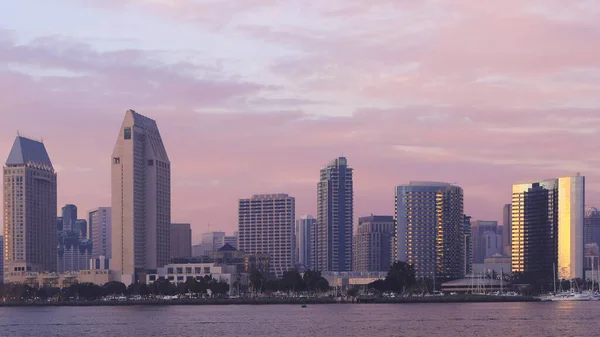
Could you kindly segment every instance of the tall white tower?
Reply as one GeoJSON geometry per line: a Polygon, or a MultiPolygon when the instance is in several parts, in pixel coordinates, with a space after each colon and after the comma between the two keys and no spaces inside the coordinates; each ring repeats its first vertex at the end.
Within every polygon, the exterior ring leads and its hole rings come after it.
{"type": "Polygon", "coordinates": [[[112,270],[120,276],[122,282],[127,285],[135,282],[137,273],[146,270],[156,269],[168,264],[170,255],[171,192],[170,194],[170,163],[157,126],[156,121],[127,109],[112,156],[111,182],[112,230],[112,270]]]}

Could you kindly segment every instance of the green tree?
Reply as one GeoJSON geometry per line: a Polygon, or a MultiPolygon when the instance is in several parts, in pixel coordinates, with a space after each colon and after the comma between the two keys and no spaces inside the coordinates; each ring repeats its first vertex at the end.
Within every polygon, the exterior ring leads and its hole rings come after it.
{"type": "Polygon", "coordinates": [[[353,287],[347,290],[347,296],[350,297],[354,298],[358,296],[359,290],[357,287],[353,287]]]}
{"type": "Polygon", "coordinates": [[[296,268],[283,273],[281,281],[282,290],[294,292],[297,292],[306,290],[306,285],[302,277],[296,268]]]}
{"type": "Polygon", "coordinates": [[[212,281],[209,286],[210,289],[213,294],[219,295],[223,295],[227,293],[229,291],[230,287],[228,283],[223,281],[212,280],[212,281]]]}
{"type": "Polygon", "coordinates": [[[385,286],[386,290],[394,292],[399,293],[403,292],[405,288],[411,287],[416,283],[416,279],[414,265],[408,264],[401,261],[397,261],[391,266],[385,279],[385,286]]]}
{"type": "Polygon", "coordinates": [[[368,286],[369,289],[373,289],[380,293],[387,291],[386,284],[384,280],[377,280],[368,284],[368,286]]]}
{"type": "Polygon", "coordinates": [[[253,267],[250,272],[249,278],[250,286],[253,292],[258,293],[262,293],[265,289],[266,283],[266,279],[263,275],[257,268],[253,267]]]}
{"type": "Polygon", "coordinates": [[[323,277],[320,271],[316,271],[308,269],[305,272],[303,276],[303,280],[306,286],[306,290],[310,292],[323,292],[329,290],[329,284],[327,280],[323,277]]]}
{"type": "Polygon", "coordinates": [[[123,283],[116,281],[112,281],[105,283],[102,287],[103,291],[105,295],[123,295],[127,293],[127,286],[123,283]]]}

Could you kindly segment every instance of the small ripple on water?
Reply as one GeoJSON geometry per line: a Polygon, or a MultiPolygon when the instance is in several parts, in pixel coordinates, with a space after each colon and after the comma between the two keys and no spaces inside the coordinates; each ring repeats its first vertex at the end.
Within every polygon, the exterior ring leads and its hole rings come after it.
{"type": "Polygon", "coordinates": [[[166,335],[187,336],[212,336],[216,335],[281,337],[300,336],[342,336],[347,337],[370,336],[471,336],[487,335],[491,330],[496,335],[525,335],[529,336],[576,335],[592,336],[597,334],[595,325],[588,323],[597,319],[595,313],[600,306],[593,302],[581,302],[568,306],[561,306],[554,303],[498,303],[482,304],[466,303],[449,306],[432,304],[401,305],[387,304],[335,305],[314,305],[308,310],[290,306],[239,306],[235,307],[203,306],[130,307],[125,310],[113,307],[57,307],[41,310],[26,307],[18,308],[0,308],[0,335],[13,337],[28,336],[62,336],[66,335],[95,336],[162,336],[166,335]]]}

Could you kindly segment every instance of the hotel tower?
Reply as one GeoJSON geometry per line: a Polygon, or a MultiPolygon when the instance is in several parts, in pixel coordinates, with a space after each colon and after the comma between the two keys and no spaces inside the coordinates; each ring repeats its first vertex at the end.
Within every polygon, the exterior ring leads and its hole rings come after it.
{"type": "Polygon", "coordinates": [[[156,122],[132,110],[127,109],[112,156],[111,208],[112,212],[112,252],[111,269],[120,277],[122,282],[127,285],[135,282],[138,273],[147,270],[155,270],[169,263],[170,253],[170,225],[171,221],[170,162],[161,138],[156,122]]]}

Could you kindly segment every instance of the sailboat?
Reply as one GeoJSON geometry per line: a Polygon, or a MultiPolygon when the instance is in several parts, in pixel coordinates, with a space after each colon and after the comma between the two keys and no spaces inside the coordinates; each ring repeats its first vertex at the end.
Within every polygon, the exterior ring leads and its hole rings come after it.
{"type": "Polygon", "coordinates": [[[591,295],[586,293],[580,292],[575,290],[573,286],[574,284],[578,289],[578,284],[572,280],[570,280],[570,291],[562,291],[562,284],[560,285],[561,291],[557,292],[556,287],[556,268],[554,264],[553,270],[554,280],[554,293],[545,300],[554,301],[589,301],[593,299],[591,295]]]}

